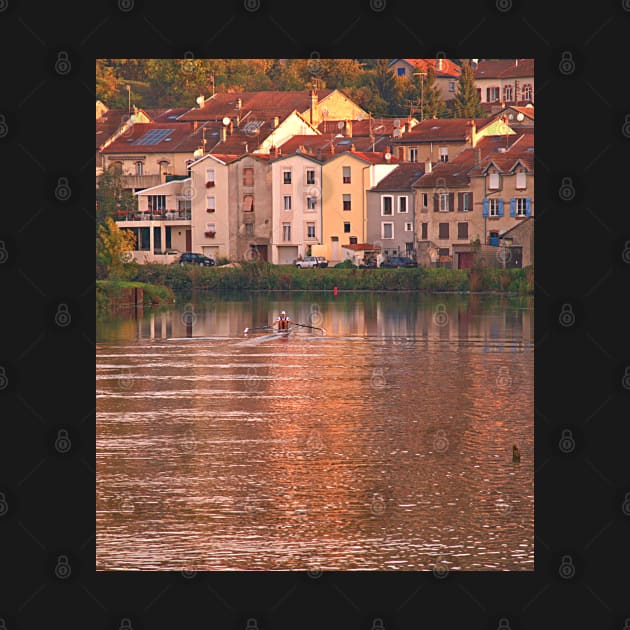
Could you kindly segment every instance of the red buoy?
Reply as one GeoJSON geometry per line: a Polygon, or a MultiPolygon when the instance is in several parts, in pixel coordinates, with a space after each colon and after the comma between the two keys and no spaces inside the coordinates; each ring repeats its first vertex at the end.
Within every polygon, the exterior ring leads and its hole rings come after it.
{"type": "Polygon", "coordinates": [[[337,296],[338,292],[338,288],[336,286],[333,288],[333,292],[334,296],[337,296]]]}

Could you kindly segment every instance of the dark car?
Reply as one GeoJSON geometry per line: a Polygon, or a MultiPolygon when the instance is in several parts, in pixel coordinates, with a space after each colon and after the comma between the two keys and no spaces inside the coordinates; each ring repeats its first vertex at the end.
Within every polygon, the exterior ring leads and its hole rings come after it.
{"type": "Polygon", "coordinates": [[[182,267],[185,264],[195,264],[205,266],[215,266],[215,261],[207,256],[197,253],[186,252],[180,255],[178,262],[182,267]]]}
{"type": "Polygon", "coordinates": [[[365,259],[359,264],[359,268],[366,269],[372,269],[377,268],[377,264],[375,259],[373,258],[369,258],[371,259],[365,259]]]}
{"type": "Polygon", "coordinates": [[[402,256],[392,256],[387,260],[383,261],[380,266],[383,268],[389,268],[412,267],[417,267],[417,262],[411,258],[402,256]]]}

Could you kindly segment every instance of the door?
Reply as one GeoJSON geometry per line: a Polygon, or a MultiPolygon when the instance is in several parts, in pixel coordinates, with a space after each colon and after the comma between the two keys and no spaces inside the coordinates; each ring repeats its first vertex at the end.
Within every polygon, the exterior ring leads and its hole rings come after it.
{"type": "Polygon", "coordinates": [[[192,251],[192,231],[190,230],[186,230],[185,234],[186,244],[186,251],[188,252],[192,251]]]}
{"type": "Polygon", "coordinates": [[[489,233],[489,245],[494,246],[498,246],[499,244],[499,233],[495,231],[493,231],[489,233]]]}
{"type": "Polygon", "coordinates": [[[158,253],[162,251],[161,232],[161,228],[159,227],[155,227],[153,228],[154,232],[154,253],[158,253]]]}
{"type": "Polygon", "coordinates": [[[331,261],[335,261],[335,262],[340,260],[339,243],[338,237],[331,237],[331,261]]]}
{"type": "Polygon", "coordinates": [[[466,269],[472,267],[473,253],[471,252],[460,252],[458,255],[458,269],[466,269]]]}
{"type": "Polygon", "coordinates": [[[257,245],[258,259],[258,260],[267,262],[268,258],[268,250],[267,245],[257,245]]]}

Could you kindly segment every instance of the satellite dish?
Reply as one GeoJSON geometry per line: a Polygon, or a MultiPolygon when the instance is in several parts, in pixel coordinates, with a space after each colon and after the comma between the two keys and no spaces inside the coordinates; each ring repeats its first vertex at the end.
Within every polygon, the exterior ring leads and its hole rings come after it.
{"type": "Polygon", "coordinates": [[[343,129],[345,125],[346,124],[342,121],[339,121],[337,125],[337,126],[339,129],[343,129]]]}
{"type": "Polygon", "coordinates": [[[357,121],[361,122],[363,119],[364,118],[362,113],[359,113],[356,118],[357,120],[357,121]]]}
{"type": "Polygon", "coordinates": [[[393,124],[395,128],[399,128],[401,126],[401,122],[400,119],[395,119],[393,124]]]}
{"type": "Polygon", "coordinates": [[[386,152],[384,155],[385,160],[390,160],[392,156],[390,152],[386,152]]]}
{"type": "Polygon", "coordinates": [[[518,121],[522,121],[524,118],[524,114],[521,112],[519,112],[516,117],[518,121]]]}
{"type": "Polygon", "coordinates": [[[227,116],[222,119],[222,122],[224,126],[228,126],[232,120],[227,116]]]}
{"type": "Polygon", "coordinates": [[[201,107],[203,105],[204,101],[205,100],[203,96],[198,96],[196,99],[197,104],[201,107]]]}
{"type": "Polygon", "coordinates": [[[399,128],[395,128],[393,131],[393,136],[396,137],[400,137],[401,133],[401,130],[399,128]]]}

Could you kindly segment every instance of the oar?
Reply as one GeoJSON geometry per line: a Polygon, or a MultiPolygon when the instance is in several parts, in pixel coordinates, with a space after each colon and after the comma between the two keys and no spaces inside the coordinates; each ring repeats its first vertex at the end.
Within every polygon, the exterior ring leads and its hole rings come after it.
{"type": "Polygon", "coordinates": [[[250,331],[262,330],[266,330],[273,329],[273,326],[265,325],[267,326],[256,327],[252,328],[246,327],[243,332],[243,334],[247,335],[250,331]]]}
{"type": "Polygon", "coordinates": [[[321,330],[325,335],[326,331],[323,327],[319,327],[301,324],[296,322],[292,322],[293,324],[298,326],[305,327],[313,329],[321,330]]]}

